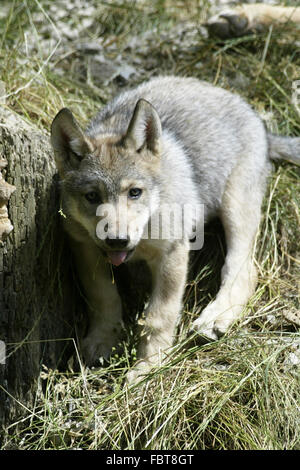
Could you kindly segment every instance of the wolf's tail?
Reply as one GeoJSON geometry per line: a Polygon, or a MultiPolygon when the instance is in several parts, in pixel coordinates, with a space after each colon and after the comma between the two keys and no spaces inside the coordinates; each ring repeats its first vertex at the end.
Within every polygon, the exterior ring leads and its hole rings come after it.
{"type": "Polygon", "coordinates": [[[283,159],[294,163],[300,166],[300,138],[295,137],[284,137],[271,134],[268,133],[269,157],[273,160],[283,159]]]}

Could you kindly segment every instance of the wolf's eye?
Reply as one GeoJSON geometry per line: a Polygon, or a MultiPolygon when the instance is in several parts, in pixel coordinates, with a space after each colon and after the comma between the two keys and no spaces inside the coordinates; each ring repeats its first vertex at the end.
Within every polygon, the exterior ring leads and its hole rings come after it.
{"type": "Polygon", "coordinates": [[[92,204],[99,203],[100,203],[101,199],[99,194],[95,191],[91,191],[91,192],[85,194],[85,196],[86,200],[92,204]]]}
{"type": "Polygon", "coordinates": [[[133,199],[137,199],[141,196],[142,192],[142,189],[138,188],[131,188],[129,191],[128,196],[129,194],[129,198],[133,199]]]}

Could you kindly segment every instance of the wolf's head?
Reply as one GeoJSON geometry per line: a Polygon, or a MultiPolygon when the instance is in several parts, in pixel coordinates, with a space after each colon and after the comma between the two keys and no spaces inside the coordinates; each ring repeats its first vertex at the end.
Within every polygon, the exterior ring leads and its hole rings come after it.
{"type": "Polygon", "coordinates": [[[61,179],[62,206],[66,217],[71,219],[84,237],[96,243],[113,264],[118,265],[128,259],[141,239],[151,217],[159,205],[159,185],[161,124],[157,113],[151,104],[141,98],[137,103],[126,132],[122,135],[111,132],[90,137],[83,132],[70,111],[64,107],[56,116],[51,126],[51,142],[54,150],[56,163],[61,179]]]}

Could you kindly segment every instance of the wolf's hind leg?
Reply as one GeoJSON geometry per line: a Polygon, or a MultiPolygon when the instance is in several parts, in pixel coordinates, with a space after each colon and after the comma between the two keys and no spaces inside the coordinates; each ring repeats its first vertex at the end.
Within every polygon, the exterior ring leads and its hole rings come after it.
{"type": "Polygon", "coordinates": [[[265,187],[265,175],[257,176],[256,181],[253,186],[243,171],[236,167],[228,182],[221,206],[221,219],[224,227],[227,247],[227,254],[221,274],[221,286],[215,300],[204,309],[200,316],[193,324],[192,329],[211,339],[216,339],[225,333],[230,326],[241,314],[248,300],[254,292],[257,281],[257,276],[253,258],[253,248],[260,221],[260,209],[265,187]]]}

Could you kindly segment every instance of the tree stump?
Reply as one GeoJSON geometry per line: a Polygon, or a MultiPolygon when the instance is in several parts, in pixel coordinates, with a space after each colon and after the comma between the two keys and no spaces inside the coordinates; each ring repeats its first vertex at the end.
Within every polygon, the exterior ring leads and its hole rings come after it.
{"type": "Polygon", "coordinates": [[[73,346],[72,339],[74,335],[74,316],[78,310],[78,289],[72,277],[72,270],[67,244],[59,223],[57,185],[55,179],[56,171],[48,136],[27,124],[10,112],[0,107],[0,161],[1,165],[0,194],[0,212],[1,243],[0,250],[0,424],[11,422],[24,411],[22,405],[30,408],[36,394],[36,382],[42,364],[56,368],[65,362],[68,356],[67,349],[73,346]]]}

